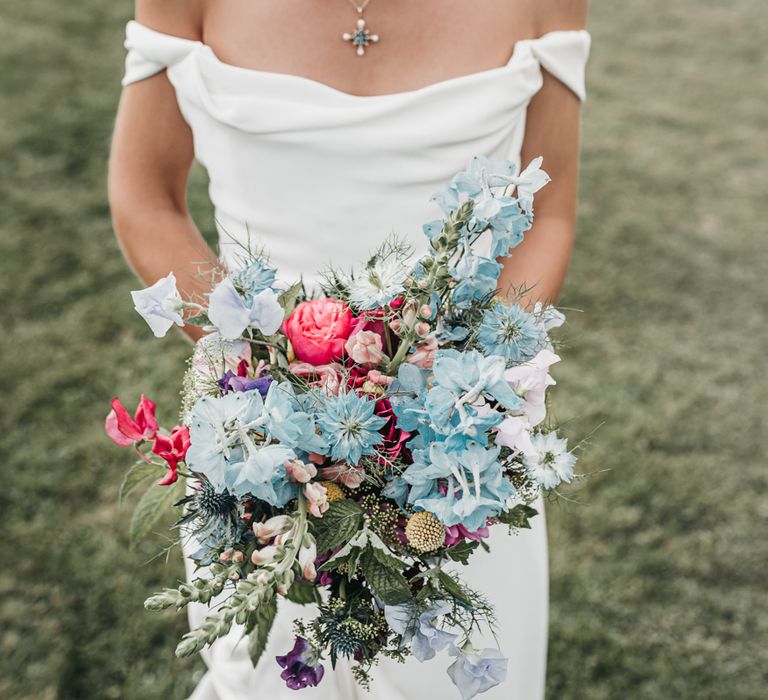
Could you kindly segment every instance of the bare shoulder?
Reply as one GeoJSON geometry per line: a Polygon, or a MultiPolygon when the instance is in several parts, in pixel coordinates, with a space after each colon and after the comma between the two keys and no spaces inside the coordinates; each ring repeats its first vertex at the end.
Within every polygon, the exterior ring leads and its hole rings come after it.
{"type": "Polygon", "coordinates": [[[202,24],[205,0],[135,0],[135,14],[136,20],[147,26],[160,32],[191,39],[198,40],[202,38],[202,24]]]}
{"type": "Polygon", "coordinates": [[[585,27],[587,19],[589,0],[523,0],[528,10],[534,18],[534,22],[540,35],[551,31],[564,30],[579,30],[585,27]]]}

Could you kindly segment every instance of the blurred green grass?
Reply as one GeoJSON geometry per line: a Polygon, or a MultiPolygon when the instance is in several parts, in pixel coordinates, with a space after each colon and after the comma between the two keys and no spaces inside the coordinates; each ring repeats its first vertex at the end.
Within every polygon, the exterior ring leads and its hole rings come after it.
{"type": "MultiPolygon", "coordinates": [[[[590,23],[594,44],[585,111],[581,214],[576,252],[562,305],[584,310],[569,317],[567,361],[558,370],[557,410],[575,436],[603,424],[584,451],[580,467],[593,475],[571,498],[550,507],[552,595],[548,697],[562,699],[765,698],[768,685],[768,477],[765,445],[768,386],[765,380],[768,157],[766,135],[768,6],[761,0],[619,3],[593,0],[590,23]]],[[[0,543],[0,698],[16,699],[184,698],[203,666],[199,661],[177,662],[171,653],[185,620],[142,611],[145,594],[182,573],[179,562],[150,561],[160,541],[127,551],[126,509],[117,509],[115,498],[126,456],[106,444],[100,425],[113,393],[129,398],[145,390],[172,416],[181,364],[189,350],[177,335],[157,345],[125,296],[134,283],[111,234],[105,187],[106,160],[123,59],[122,26],[132,10],[128,2],[28,0],[4,6],[0,23],[0,291],[3,406],[0,415],[0,543]]],[[[211,232],[203,173],[196,171],[189,198],[198,223],[211,232]]]]}

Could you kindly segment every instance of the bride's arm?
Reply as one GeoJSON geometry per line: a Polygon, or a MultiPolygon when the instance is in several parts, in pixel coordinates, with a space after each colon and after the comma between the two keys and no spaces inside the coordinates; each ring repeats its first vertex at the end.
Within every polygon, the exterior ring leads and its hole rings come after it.
{"type": "MultiPolygon", "coordinates": [[[[139,278],[147,285],[174,271],[181,294],[188,299],[207,291],[205,277],[198,274],[216,264],[216,257],[207,245],[190,217],[186,203],[187,180],[193,159],[192,133],[180,114],[173,88],[164,72],[124,88],[115,126],[109,169],[109,197],[115,231],[125,256],[139,278]]],[[[138,0],[137,19],[161,31],[189,36],[194,29],[164,25],[161,12],[168,13],[178,0],[138,0]]],[[[195,340],[200,334],[199,329],[185,326],[185,331],[195,340]]],[[[177,8],[176,17],[190,17],[189,13],[180,13],[177,8]]]]}
{"type": "MultiPolygon", "coordinates": [[[[521,245],[514,249],[511,257],[505,260],[499,282],[499,293],[510,293],[509,290],[528,290],[523,302],[530,304],[536,301],[555,303],[565,277],[572,250],[576,217],[579,146],[579,125],[580,103],[575,94],[561,82],[544,71],[544,85],[528,107],[526,131],[521,156],[522,168],[539,155],[544,157],[543,167],[553,180],[536,194],[534,224],[521,245]]],[[[587,11],[587,0],[558,0],[560,10],[546,15],[549,21],[543,24],[541,34],[556,29],[580,29],[584,27],[587,11]]],[[[550,0],[543,5],[553,5],[555,0],[550,0]]]]}

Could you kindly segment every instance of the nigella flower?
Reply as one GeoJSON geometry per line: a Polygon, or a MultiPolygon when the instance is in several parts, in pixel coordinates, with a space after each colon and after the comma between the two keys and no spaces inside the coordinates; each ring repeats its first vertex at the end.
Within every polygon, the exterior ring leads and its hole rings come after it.
{"type": "Polygon", "coordinates": [[[563,481],[570,482],[574,476],[574,466],[577,460],[576,456],[569,452],[567,448],[567,439],[558,437],[555,432],[543,433],[539,432],[534,434],[531,439],[533,449],[532,453],[524,454],[523,464],[529,476],[543,487],[549,489],[553,488],[563,481]]]}
{"type": "Polygon", "coordinates": [[[524,362],[532,358],[548,344],[546,332],[536,320],[535,316],[526,312],[517,304],[508,305],[503,303],[497,303],[492,308],[485,311],[477,337],[478,343],[486,355],[498,355],[513,363],[524,362]]]}
{"type": "Polygon", "coordinates": [[[349,281],[349,299],[351,305],[361,310],[370,310],[387,305],[395,299],[404,289],[403,283],[408,271],[399,255],[389,255],[375,258],[361,275],[349,281]]]}
{"type": "Polygon", "coordinates": [[[375,415],[375,401],[351,392],[342,392],[335,396],[326,397],[317,412],[317,423],[330,447],[332,460],[357,464],[363,455],[374,454],[376,446],[383,442],[383,437],[378,431],[386,424],[387,418],[375,415]]]}
{"type": "Polygon", "coordinates": [[[130,292],[136,310],[148,324],[156,337],[164,337],[169,329],[175,324],[181,328],[184,324],[180,313],[183,307],[182,299],[177,289],[175,275],[171,272],[166,277],[162,278],[148,288],[130,292]]]}
{"type": "Polygon", "coordinates": [[[285,655],[275,657],[277,662],[283,670],[281,677],[290,689],[297,690],[310,686],[317,686],[323,678],[325,668],[319,662],[319,657],[307,640],[301,637],[297,637],[292,650],[285,655]]]}
{"type": "Polygon", "coordinates": [[[243,294],[247,304],[252,303],[254,296],[273,285],[276,277],[276,269],[268,266],[261,260],[258,259],[251,262],[244,267],[231,273],[230,277],[235,285],[243,294]]]}
{"type": "Polygon", "coordinates": [[[488,648],[478,652],[471,650],[464,651],[454,647],[448,652],[453,656],[457,657],[447,670],[449,676],[458,689],[463,700],[468,700],[503,682],[507,676],[508,659],[497,649],[488,648]]]}

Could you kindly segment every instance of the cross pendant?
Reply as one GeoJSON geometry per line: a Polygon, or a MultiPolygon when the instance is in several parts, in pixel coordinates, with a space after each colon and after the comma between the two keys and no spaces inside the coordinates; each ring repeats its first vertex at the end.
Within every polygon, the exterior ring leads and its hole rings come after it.
{"type": "Polygon", "coordinates": [[[343,40],[351,43],[352,46],[356,47],[356,54],[361,57],[365,55],[365,48],[371,43],[378,43],[380,39],[379,34],[372,34],[366,26],[365,19],[361,16],[357,23],[357,30],[353,33],[345,32],[342,36],[343,40]]]}

